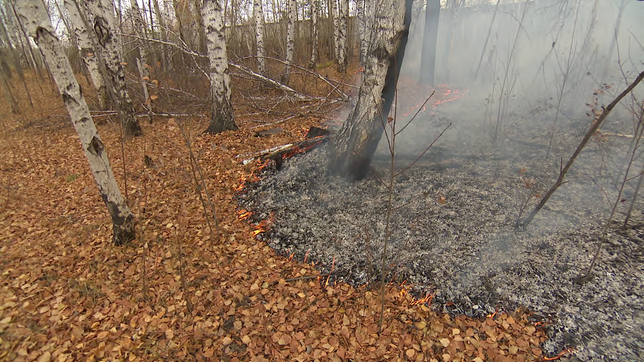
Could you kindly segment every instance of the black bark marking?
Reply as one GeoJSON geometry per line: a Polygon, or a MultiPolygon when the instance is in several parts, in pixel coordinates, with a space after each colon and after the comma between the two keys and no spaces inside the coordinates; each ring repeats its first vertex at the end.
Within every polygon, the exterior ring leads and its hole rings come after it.
{"type": "Polygon", "coordinates": [[[96,136],[94,136],[91,141],[88,148],[88,151],[98,156],[100,156],[104,150],[104,146],[101,140],[96,136]]]}
{"type": "Polygon", "coordinates": [[[95,17],[94,30],[98,41],[101,46],[105,46],[106,43],[109,42],[112,36],[109,30],[109,25],[105,19],[101,17],[95,17]]]}
{"type": "Polygon", "coordinates": [[[67,92],[63,92],[62,94],[61,92],[61,96],[64,102],[64,103],[68,103],[73,101],[74,99],[74,97],[70,96],[67,92]]]}

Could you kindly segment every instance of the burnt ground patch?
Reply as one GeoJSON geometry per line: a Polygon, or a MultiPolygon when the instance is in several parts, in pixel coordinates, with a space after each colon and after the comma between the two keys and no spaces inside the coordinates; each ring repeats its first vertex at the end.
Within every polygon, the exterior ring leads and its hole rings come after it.
{"type": "MultiPolygon", "coordinates": [[[[608,232],[591,280],[581,284],[575,282],[588,266],[599,242],[623,172],[629,141],[618,138],[598,137],[582,154],[562,186],[526,230],[516,230],[517,218],[522,207],[528,213],[555,179],[561,163],[572,151],[585,130],[582,125],[562,127],[550,160],[543,160],[549,140],[546,132],[522,123],[518,123],[504,132],[502,141],[493,148],[487,138],[474,136],[477,132],[461,132],[466,126],[457,124],[418,162],[395,179],[387,262],[390,280],[410,282],[418,294],[434,293],[434,307],[453,313],[482,317],[498,309],[512,310],[520,306],[528,308],[545,321],[552,322],[544,351],[552,356],[566,347],[575,347],[575,359],[629,361],[642,359],[644,347],[640,332],[644,329],[644,221],[641,201],[637,201],[628,229],[619,229],[633,193],[633,181],[627,185],[615,219],[608,232]]],[[[279,253],[310,261],[335,280],[357,285],[375,282],[379,278],[387,210],[388,191],[385,183],[391,157],[384,152],[377,155],[369,175],[365,180],[353,184],[327,172],[326,146],[286,161],[280,171],[268,170],[260,181],[249,186],[237,197],[241,207],[251,210],[258,219],[272,218],[271,229],[259,237],[279,253]]],[[[447,125],[448,119],[435,116],[419,126],[416,134],[425,132],[424,140],[431,140],[447,125]]],[[[415,159],[420,149],[407,143],[397,157],[399,170],[415,159]]],[[[634,169],[642,169],[639,161],[634,169]]]]}

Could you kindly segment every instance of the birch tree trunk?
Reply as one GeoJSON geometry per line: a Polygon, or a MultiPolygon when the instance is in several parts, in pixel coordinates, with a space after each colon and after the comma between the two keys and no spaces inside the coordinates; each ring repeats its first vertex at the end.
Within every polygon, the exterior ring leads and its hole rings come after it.
{"type": "MultiPolygon", "coordinates": [[[[146,28],[145,22],[137,1],[138,0],[130,0],[132,12],[133,20],[134,30],[141,39],[137,40],[141,61],[145,64],[150,64],[149,56],[151,52],[149,50],[149,42],[145,40],[146,36],[145,28],[146,28]]],[[[143,67],[144,76],[149,77],[148,67],[143,67]]]]}
{"type": "Polygon", "coordinates": [[[286,51],[285,62],[285,68],[281,78],[281,83],[288,84],[290,76],[291,70],[291,63],[293,63],[295,42],[294,43],[295,33],[295,22],[297,18],[296,9],[296,0],[287,0],[287,10],[288,14],[287,25],[286,51]]]}
{"type": "Polygon", "coordinates": [[[326,0],[331,2],[331,12],[330,16],[332,17],[333,21],[333,38],[334,56],[337,61],[339,58],[339,15],[338,0],[326,0]]]}
{"type": "Polygon", "coordinates": [[[338,46],[338,71],[345,74],[348,61],[348,44],[347,40],[348,32],[348,24],[349,4],[349,0],[340,0],[339,9],[339,13],[338,46]]]}
{"type": "Polygon", "coordinates": [[[198,44],[198,48],[200,53],[205,54],[207,51],[206,38],[204,22],[203,18],[201,14],[200,7],[201,0],[194,0],[195,14],[197,25],[198,44]]]}
{"type": "Polygon", "coordinates": [[[265,50],[264,39],[264,15],[263,11],[262,0],[254,0],[253,9],[253,13],[255,22],[256,38],[256,53],[258,65],[258,70],[259,74],[266,76],[267,75],[266,68],[265,50]]]}
{"type": "Polygon", "coordinates": [[[330,170],[352,180],[362,179],[366,175],[374,153],[382,135],[394,98],[397,79],[404,56],[407,40],[408,31],[411,20],[411,12],[413,0],[381,0],[377,3],[373,27],[379,31],[374,33],[366,58],[364,75],[355,106],[340,130],[331,143],[330,164],[330,170]]]}
{"type": "Polygon", "coordinates": [[[309,64],[309,69],[315,69],[317,60],[318,46],[319,37],[318,20],[319,4],[319,0],[312,0],[311,5],[311,27],[312,41],[311,56],[309,64]]]}
{"type": "Polygon", "coordinates": [[[435,79],[436,49],[437,42],[440,8],[440,0],[426,0],[426,6],[424,30],[423,36],[422,53],[420,75],[419,79],[420,83],[428,84],[434,87],[435,79]]]}
{"type": "Polygon", "coordinates": [[[94,47],[87,29],[77,6],[76,1],[72,0],[64,0],[64,5],[69,15],[72,29],[78,44],[83,62],[87,68],[98,98],[99,106],[102,110],[107,110],[109,103],[109,97],[103,77],[101,75],[94,47]]]}
{"type": "Polygon", "coordinates": [[[203,5],[201,9],[205,27],[206,39],[210,69],[210,75],[212,107],[212,111],[211,120],[209,126],[205,132],[215,134],[225,131],[238,129],[234,121],[231,99],[230,78],[228,67],[224,29],[224,19],[221,4],[219,0],[203,0],[203,5]]]}
{"type": "MultiPolygon", "coordinates": [[[[163,42],[167,42],[168,40],[166,27],[163,15],[161,12],[158,0],[153,0],[153,4],[157,20],[160,35],[163,42]]],[[[171,55],[170,57],[168,46],[164,43],[161,48],[161,54],[162,52],[161,58],[163,59],[163,63],[166,69],[170,69],[172,66],[171,55]]]]}
{"type": "Polygon", "coordinates": [[[102,198],[106,205],[112,219],[114,230],[113,241],[116,246],[135,239],[135,225],[134,218],[119,190],[107,156],[106,150],[94,124],[87,106],[61,43],[58,39],[44,6],[41,0],[22,0],[17,3],[16,8],[22,19],[29,33],[41,50],[45,60],[49,66],[60,93],[72,120],[93,174],[102,198]]]}
{"type": "Polygon", "coordinates": [[[115,101],[122,119],[123,126],[126,137],[137,136],[142,135],[142,131],[139,123],[135,116],[134,107],[126,86],[125,73],[123,67],[123,63],[120,56],[117,39],[114,32],[116,30],[112,2],[109,0],[87,0],[86,3],[90,12],[93,16],[92,24],[96,36],[97,44],[100,48],[106,68],[109,84],[117,98],[115,101]]]}
{"type": "Polygon", "coordinates": [[[360,53],[359,57],[360,63],[364,65],[369,42],[366,37],[367,33],[367,16],[365,6],[366,8],[366,0],[357,0],[356,6],[357,14],[357,19],[358,27],[357,25],[358,36],[360,47],[360,53]]]}

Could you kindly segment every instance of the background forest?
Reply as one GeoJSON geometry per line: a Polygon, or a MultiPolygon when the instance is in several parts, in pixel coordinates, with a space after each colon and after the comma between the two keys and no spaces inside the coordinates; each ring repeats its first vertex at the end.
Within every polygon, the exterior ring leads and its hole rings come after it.
{"type": "Polygon", "coordinates": [[[643,325],[641,294],[644,277],[641,188],[644,164],[641,151],[644,79],[644,5],[634,0],[407,0],[0,0],[0,361],[180,361],[364,360],[460,361],[635,360],[644,350],[635,332],[643,325]],[[331,150],[289,158],[313,145],[312,137],[331,150]],[[421,275],[409,273],[410,265],[444,266],[421,275]],[[468,240],[454,246],[440,237],[461,234],[468,240]],[[348,159],[356,154],[367,160],[359,172],[348,159]],[[538,296],[508,279],[542,287],[538,296]],[[474,299],[479,288],[497,300],[474,299]],[[318,126],[332,133],[310,136],[318,126]],[[409,235],[428,241],[429,250],[409,235]]]}

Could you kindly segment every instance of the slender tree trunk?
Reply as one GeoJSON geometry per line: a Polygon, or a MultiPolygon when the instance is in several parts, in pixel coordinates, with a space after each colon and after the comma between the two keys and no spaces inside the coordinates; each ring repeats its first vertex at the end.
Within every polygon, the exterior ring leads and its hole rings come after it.
{"type": "Polygon", "coordinates": [[[360,63],[364,65],[367,51],[368,51],[367,28],[367,21],[366,0],[356,0],[357,12],[357,21],[358,25],[357,28],[358,36],[360,47],[360,52],[359,59],[360,63]]]}
{"type": "MultiPolygon", "coordinates": [[[[153,0],[153,4],[155,12],[157,18],[157,22],[162,42],[167,42],[168,40],[166,27],[163,15],[161,12],[158,0],[153,0]]],[[[161,59],[163,60],[163,64],[166,69],[171,68],[172,64],[171,58],[170,56],[168,47],[164,44],[161,48],[161,54],[162,52],[161,59]]]]}
{"type": "Polygon", "coordinates": [[[319,35],[318,23],[319,1],[321,0],[312,0],[311,5],[311,29],[312,39],[311,56],[309,64],[309,69],[315,69],[317,60],[318,47],[319,35]]]}
{"type": "MultiPolygon", "coordinates": [[[[32,98],[25,77],[17,50],[14,46],[5,26],[3,22],[4,21],[0,21],[0,33],[5,42],[13,67],[17,73],[25,89],[27,95],[29,99],[32,110],[34,108],[32,98]]],[[[4,11],[0,7],[0,14],[4,20],[6,19],[4,11]]],[[[14,104],[12,102],[12,112],[16,113],[14,109],[14,104]]],[[[19,106],[16,102],[15,106],[19,106]]],[[[19,107],[15,109],[19,111],[19,107]]],[[[6,77],[8,77],[12,74],[10,74],[6,77]]],[[[13,95],[10,96],[13,98],[13,95]]]]}
{"type": "Polygon", "coordinates": [[[73,30],[74,36],[77,40],[81,55],[83,61],[88,70],[98,98],[99,106],[102,110],[106,110],[109,104],[109,97],[104,80],[100,72],[94,48],[89,34],[80,13],[75,0],[64,0],[64,5],[70,17],[71,27],[73,30]]]}
{"type": "Polygon", "coordinates": [[[426,0],[426,5],[424,31],[423,38],[421,65],[419,83],[429,84],[430,86],[434,86],[435,80],[436,49],[438,34],[438,30],[440,10],[440,0],[426,0]]]}
{"type": "Polygon", "coordinates": [[[343,126],[331,143],[330,170],[350,179],[355,180],[363,179],[367,172],[376,148],[381,138],[395,95],[397,79],[404,56],[407,40],[408,31],[411,20],[411,12],[413,0],[380,0],[377,4],[374,22],[374,27],[379,30],[373,36],[366,59],[365,72],[355,107],[349,115],[343,126]]]}
{"type": "MultiPolygon", "coordinates": [[[[44,82],[44,77],[41,70],[39,63],[35,55],[32,47],[30,42],[28,41],[28,37],[22,21],[19,17],[17,13],[16,9],[13,3],[11,3],[12,9],[17,20],[18,25],[20,32],[19,37],[22,43],[22,37],[26,38],[27,48],[29,52],[29,56],[28,59],[32,61],[33,66],[36,71],[41,82],[44,82]]],[[[27,59],[27,54],[24,54],[24,48],[23,53],[27,59]]]]}
{"type": "MultiPolygon", "coordinates": [[[[19,114],[21,113],[19,105],[14,96],[12,90],[11,92],[11,87],[7,79],[8,76],[6,74],[3,70],[0,70],[0,82],[5,95],[11,106],[11,112],[14,114],[19,114]]],[[[9,69],[9,74],[11,74],[9,69]]]]}
{"type": "Polygon", "coordinates": [[[201,7],[201,0],[194,0],[195,12],[195,16],[197,24],[198,46],[199,52],[204,55],[207,51],[206,38],[204,22],[200,9],[201,7]]]}
{"type": "Polygon", "coordinates": [[[333,21],[333,39],[334,57],[335,61],[339,59],[339,47],[340,45],[339,40],[340,20],[338,2],[340,0],[331,0],[331,12],[330,16],[332,17],[333,21]]]}
{"type": "Polygon", "coordinates": [[[264,15],[263,11],[262,0],[254,0],[254,5],[253,13],[255,22],[256,40],[256,53],[258,65],[258,73],[264,76],[267,76],[265,53],[264,36],[264,15]]]}
{"type": "Polygon", "coordinates": [[[113,9],[111,0],[86,0],[88,7],[93,16],[93,26],[98,44],[101,49],[105,63],[109,82],[112,87],[117,98],[115,101],[123,118],[122,121],[126,137],[137,136],[142,135],[142,130],[138,121],[135,116],[135,112],[134,107],[126,86],[125,74],[114,31],[116,28],[114,22],[113,9]]]}
{"type": "Polygon", "coordinates": [[[348,62],[348,26],[349,4],[349,0],[340,0],[339,9],[339,19],[338,42],[338,71],[345,74],[348,62]]]}
{"type": "Polygon", "coordinates": [[[203,0],[202,15],[204,20],[209,62],[210,62],[210,74],[212,109],[212,114],[209,126],[205,132],[215,134],[225,131],[238,129],[234,121],[231,99],[230,79],[226,49],[226,44],[224,30],[224,21],[221,4],[219,0],[203,0]]]}
{"type": "MultiPolygon", "coordinates": [[[[146,38],[146,24],[138,4],[137,0],[130,0],[133,20],[134,30],[141,39],[137,41],[139,49],[140,57],[144,64],[150,64],[149,55],[150,55],[149,46],[149,42],[146,40],[142,40],[146,38]]],[[[148,68],[143,67],[144,76],[149,76],[148,68]]]]}
{"type": "Polygon", "coordinates": [[[295,36],[295,22],[297,18],[296,9],[296,0],[287,0],[287,12],[288,10],[287,29],[286,46],[285,67],[284,72],[281,79],[281,83],[288,84],[290,76],[291,70],[291,64],[293,61],[295,44],[294,40],[295,36]]]}
{"type": "Polygon", "coordinates": [[[38,45],[42,52],[45,60],[49,65],[51,71],[78,135],[101,195],[112,218],[114,229],[113,242],[118,246],[135,238],[135,225],[134,218],[119,190],[107,156],[106,150],[94,124],[89,111],[64,50],[55,32],[41,0],[21,0],[17,5],[17,11],[22,18],[30,34],[38,45]]]}

